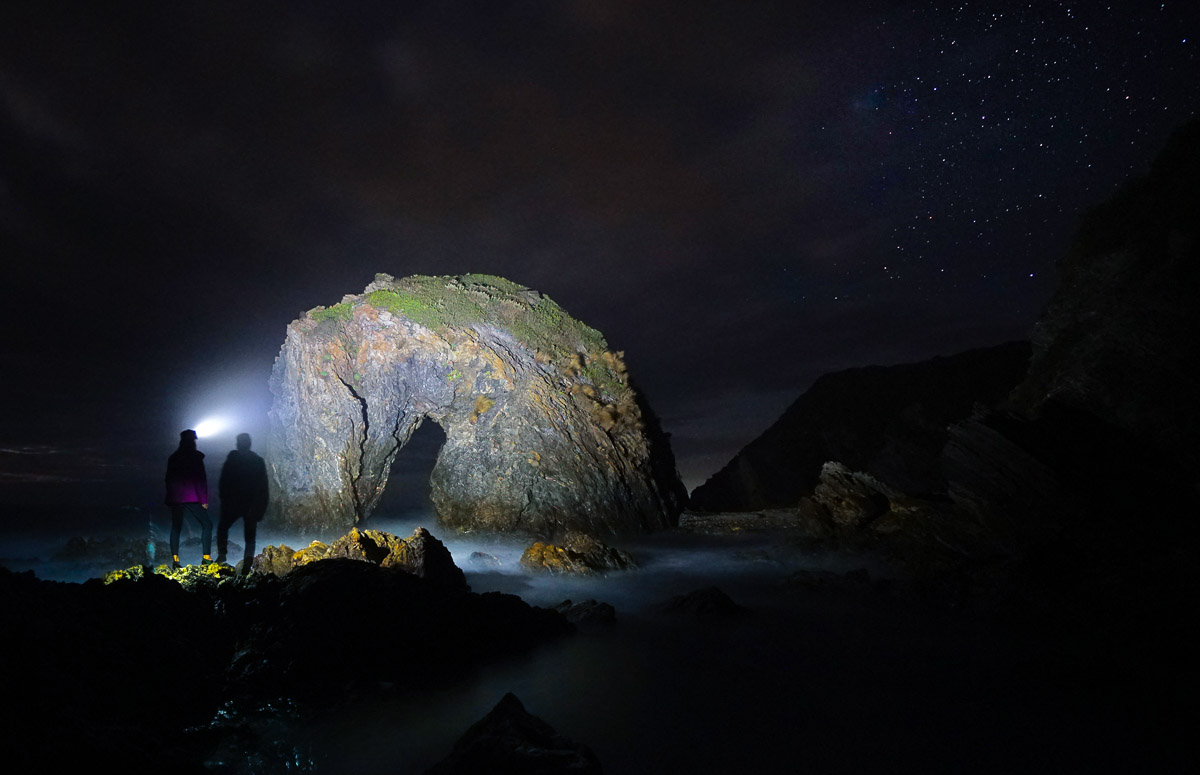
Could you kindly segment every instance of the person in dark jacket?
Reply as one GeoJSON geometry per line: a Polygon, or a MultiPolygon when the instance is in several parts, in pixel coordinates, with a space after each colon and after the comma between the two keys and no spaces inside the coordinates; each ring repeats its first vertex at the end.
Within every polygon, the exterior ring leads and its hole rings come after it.
{"type": "Polygon", "coordinates": [[[165,480],[166,488],[165,503],[170,507],[172,516],[172,529],[170,539],[173,568],[179,568],[179,540],[185,514],[191,514],[200,524],[202,531],[203,563],[210,563],[212,524],[208,514],[208,487],[203,454],[197,450],[195,430],[181,431],[178,449],[169,456],[165,480]]]}
{"type": "Polygon", "coordinates": [[[222,468],[219,483],[221,514],[217,530],[218,562],[226,562],[229,529],[240,517],[244,525],[245,545],[243,573],[249,573],[254,556],[257,524],[265,513],[269,499],[267,472],[264,459],[251,450],[251,436],[243,432],[236,437],[237,449],[230,452],[222,468]]]}

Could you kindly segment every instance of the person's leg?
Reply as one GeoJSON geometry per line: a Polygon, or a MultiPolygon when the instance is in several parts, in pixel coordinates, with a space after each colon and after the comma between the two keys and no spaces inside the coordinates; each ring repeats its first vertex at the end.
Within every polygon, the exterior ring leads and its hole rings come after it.
{"type": "Polygon", "coordinates": [[[235,523],[238,518],[240,511],[231,504],[227,504],[222,501],[220,515],[217,530],[217,547],[218,553],[217,562],[226,563],[228,544],[228,535],[230,527],[235,523]]]}
{"type": "Polygon", "coordinates": [[[170,546],[172,557],[172,562],[174,566],[179,566],[179,544],[184,515],[184,507],[179,504],[171,504],[169,507],[171,512],[172,520],[172,527],[170,537],[170,546]]]}
{"type": "Polygon", "coordinates": [[[257,521],[253,519],[249,514],[244,519],[245,542],[243,574],[249,574],[255,554],[256,542],[257,521]]]}
{"type": "Polygon", "coordinates": [[[200,524],[202,533],[203,562],[207,563],[211,561],[212,523],[207,510],[199,503],[187,504],[192,514],[200,524]]]}

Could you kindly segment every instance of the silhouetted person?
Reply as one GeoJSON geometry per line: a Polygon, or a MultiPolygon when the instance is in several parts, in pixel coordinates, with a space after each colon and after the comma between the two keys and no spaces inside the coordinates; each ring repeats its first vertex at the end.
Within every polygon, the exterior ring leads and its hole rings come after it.
{"type": "Polygon", "coordinates": [[[243,573],[248,573],[254,557],[257,524],[265,513],[269,497],[267,473],[263,458],[251,451],[251,436],[243,432],[236,437],[237,449],[230,452],[222,468],[219,483],[219,494],[221,505],[221,514],[217,530],[218,562],[226,562],[229,529],[240,517],[244,524],[245,545],[243,573]]]}
{"type": "Polygon", "coordinates": [[[208,488],[203,454],[196,449],[196,431],[188,429],[181,432],[179,447],[168,459],[165,481],[166,487],[166,504],[170,507],[172,516],[172,528],[170,540],[173,568],[179,568],[179,540],[185,514],[190,513],[200,524],[202,532],[203,562],[210,563],[212,524],[208,514],[208,488]]]}

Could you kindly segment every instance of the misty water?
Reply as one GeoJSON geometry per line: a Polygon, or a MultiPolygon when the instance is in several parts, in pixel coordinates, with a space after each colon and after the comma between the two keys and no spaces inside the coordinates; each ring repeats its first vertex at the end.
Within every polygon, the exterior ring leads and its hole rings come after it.
{"type": "MultiPolygon", "coordinates": [[[[509,691],[560,733],[592,747],[608,773],[853,771],[867,768],[1007,771],[1104,764],[1124,732],[1121,720],[1100,706],[1083,703],[1043,668],[1052,648],[1035,637],[995,625],[986,617],[914,600],[896,591],[903,580],[870,556],[805,552],[782,531],[714,536],[669,532],[620,543],[640,563],[640,569],[587,578],[533,577],[521,571],[518,560],[526,542],[505,538],[446,534],[427,511],[376,519],[367,526],[405,536],[422,524],[446,543],[474,592],[502,591],[539,606],[592,599],[611,603],[618,614],[613,628],[582,628],[579,634],[462,674],[438,690],[399,691],[387,698],[358,702],[326,717],[295,722],[302,769],[320,772],[418,773],[448,754],[454,741],[509,691]],[[664,616],[657,608],[671,597],[716,584],[750,613],[723,622],[664,616]],[[844,572],[866,567],[873,580],[895,578],[897,586],[846,583],[814,588],[785,581],[796,570],[844,572]],[[469,559],[476,550],[498,558],[499,569],[481,571],[469,559]]],[[[79,582],[105,569],[52,558],[71,534],[32,529],[0,542],[0,557],[11,570],[33,569],[40,578],[79,582]]],[[[89,536],[149,537],[150,523],[142,512],[126,511],[89,536]]],[[[303,546],[308,542],[262,526],[258,543],[303,546]]],[[[193,525],[186,526],[184,561],[199,560],[193,525]]],[[[164,551],[169,521],[164,512],[153,518],[164,551]]]]}

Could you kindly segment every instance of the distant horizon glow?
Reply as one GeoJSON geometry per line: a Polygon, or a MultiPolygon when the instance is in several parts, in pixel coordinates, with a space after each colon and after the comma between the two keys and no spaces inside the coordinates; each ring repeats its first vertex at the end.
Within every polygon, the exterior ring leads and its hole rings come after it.
{"type": "Polygon", "coordinates": [[[196,424],[193,428],[198,438],[212,437],[222,432],[230,426],[230,422],[225,417],[208,417],[196,424]]]}

